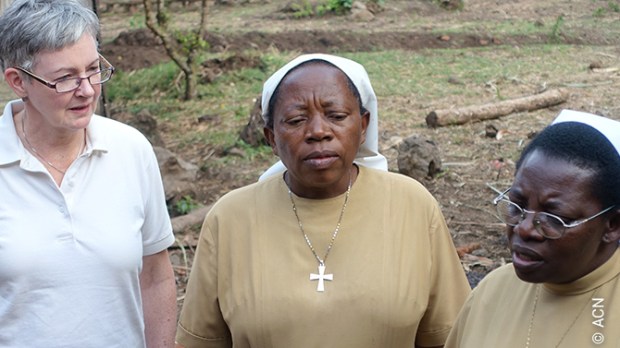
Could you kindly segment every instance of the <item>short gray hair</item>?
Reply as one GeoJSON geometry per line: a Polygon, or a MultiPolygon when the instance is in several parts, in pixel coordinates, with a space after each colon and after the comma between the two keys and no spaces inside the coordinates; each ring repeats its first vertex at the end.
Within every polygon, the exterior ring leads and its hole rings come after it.
{"type": "Polygon", "coordinates": [[[32,69],[35,62],[36,55],[43,50],[55,51],[76,43],[84,33],[89,33],[96,41],[99,33],[99,22],[95,13],[75,0],[14,0],[5,10],[0,17],[0,67],[3,71],[9,67],[18,66],[28,69],[32,69]]]}

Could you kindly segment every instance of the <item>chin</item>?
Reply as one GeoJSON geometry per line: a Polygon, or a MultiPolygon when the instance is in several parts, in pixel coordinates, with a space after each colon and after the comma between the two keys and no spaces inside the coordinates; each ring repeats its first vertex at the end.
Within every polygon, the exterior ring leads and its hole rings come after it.
{"type": "Polygon", "coordinates": [[[518,278],[525,282],[532,283],[543,283],[560,284],[564,284],[569,283],[577,279],[572,280],[568,280],[564,277],[558,278],[557,276],[559,275],[557,269],[556,269],[551,272],[543,272],[542,270],[537,272],[526,272],[515,267],[515,272],[518,278]]]}
{"type": "Polygon", "coordinates": [[[91,120],[94,113],[90,113],[90,114],[80,117],[77,121],[76,126],[81,129],[86,128],[89,124],[91,120]]]}
{"type": "Polygon", "coordinates": [[[518,265],[520,264],[513,263],[514,270],[518,278],[525,282],[532,283],[559,283],[557,278],[558,272],[557,268],[551,267],[547,264],[543,262],[533,266],[531,265],[525,267],[518,265]]]}
{"type": "Polygon", "coordinates": [[[532,283],[541,283],[546,282],[543,277],[540,276],[540,275],[523,272],[518,269],[515,266],[515,272],[518,278],[523,281],[525,282],[532,283]]]}

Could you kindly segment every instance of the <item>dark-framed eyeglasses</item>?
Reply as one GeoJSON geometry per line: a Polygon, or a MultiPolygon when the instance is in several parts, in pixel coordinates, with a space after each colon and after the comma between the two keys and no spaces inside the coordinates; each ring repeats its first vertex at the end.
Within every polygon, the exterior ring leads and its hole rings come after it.
{"type": "Polygon", "coordinates": [[[53,83],[46,80],[26,69],[18,66],[13,67],[25,73],[37,81],[50,88],[54,89],[59,93],[64,93],[73,91],[79,88],[83,80],[88,80],[91,85],[99,85],[109,81],[116,69],[101,55],[99,55],[100,59],[100,69],[85,77],[75,77],[65,78],[53,83]]]}
{"type": "Polygon", "coordinates": [[[528,214],[533,214],[533,224],[537,232],[548,239],[558,239],[564,235],[566,229],[576,227],[594,219],[609,211],[615,207],[615,204],[609,207],[588,218],[581,219],[570,222],[566,222],[561,218],[555,215],[549,213],[532,211],[523,208],[511,201],[506,195],[510,188],[496,197],[493,201],[497,211],[499,220],[509,226],[515,227],[525,220],[528,214]]]}

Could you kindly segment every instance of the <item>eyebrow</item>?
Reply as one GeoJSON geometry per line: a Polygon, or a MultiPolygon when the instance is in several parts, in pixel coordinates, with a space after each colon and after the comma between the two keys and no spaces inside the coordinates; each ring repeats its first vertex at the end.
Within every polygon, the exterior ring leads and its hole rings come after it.
{"type": "MultiPolygon", "coordinates": [[[[547,212],[549,210],[555,211],[558,210],[565,210],[568,205],[555,197],[546,197],[543,201],[539,202],[540,206],[544,209],[543,212],[547,212]]],[[[514,193],[514,201],[521,201],[522,204],[528,202],[522,202],[527,199],[519,192],[510,190],[514,193]]],[[[527,207],[522,207],[525,208],[527,207]]]]}
{"type": "Polygon", "coordinates": [[[321,104],[322,107],[330,107],[335,105],[337,103],[331,100],[328,100],[322,103],[321,104]]]}
{"type": "MultiPolygon", "coordinates": [[[[78,69],[72,68],[61,67],[55,71],[49,72],[49,74],[55,74],[63,72],[73,72],[77,70],[78,69]]],[[[87,65],[87,67],[89,67],[100,62],[101,60],[99,56],[97,58],[87,65]]]]}

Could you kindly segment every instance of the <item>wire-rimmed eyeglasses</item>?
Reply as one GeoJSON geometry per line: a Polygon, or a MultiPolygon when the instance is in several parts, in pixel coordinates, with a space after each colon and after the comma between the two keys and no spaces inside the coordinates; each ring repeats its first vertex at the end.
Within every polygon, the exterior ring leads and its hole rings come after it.
{"type": "Polygon", "coordinates": [[[564,235],[566,229],[575,227],[594,219],[611,210],[615,205],[609,207],[590,217],[573,221],[567,223],[561,218],[555,215],[549,213],[526,210],[508,199],[506,195],[510,188],[496,197],[493,201],[498,213],[498,219],[509,226],[515,227],[525,220],[527,214],[533,214],[533,224],[537,232],[548,239],[558,239],[564,235]]]}
{"type": "Polygon", "coordinates": [[[54,83],[52,83],[36,75],[27,69],[17,66],[15,68],[25,73],[37,81],[50,88],[54,89],[59,93],[63,93],[73,91],[79,88],[83,80],[88,80],[91,85],[99,85],[109,81],[115,70],[115,68],[101,55],[99,55],[100,59],[100,69],[85,77],[73,77],[62,79],[54,83]]]}

